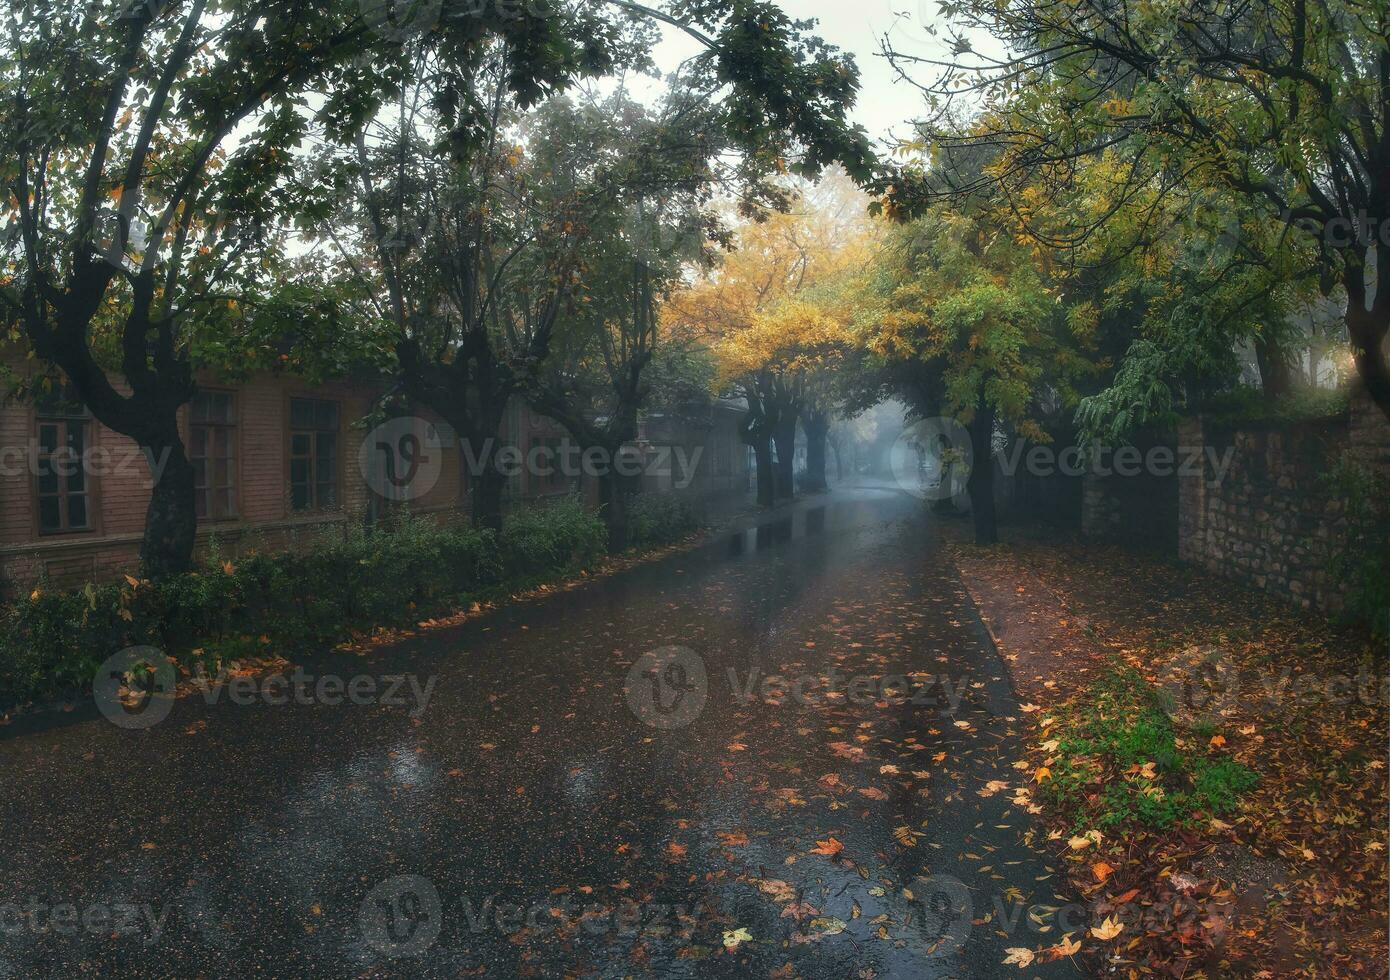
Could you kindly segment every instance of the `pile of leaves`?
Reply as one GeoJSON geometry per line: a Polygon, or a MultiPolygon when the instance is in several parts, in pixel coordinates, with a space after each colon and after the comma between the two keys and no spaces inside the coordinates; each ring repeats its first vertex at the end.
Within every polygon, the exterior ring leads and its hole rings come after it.
{"type": "Polygon", "coordinates": [[[1072,886],[1085,899],[1099,949],[1086,951],[1108,974],[1173,976],[1379,976],[1387,959],[1387,692],[1385,653],[1367,636],[1270,596],[1213,578],[1164,558],[1076,541],[1016,533],[1003,546],[982,549],[957,540],[952,546],[967,584],[996,636],[1035,725],[1028,800],[1068,868],[1072,886]]]}

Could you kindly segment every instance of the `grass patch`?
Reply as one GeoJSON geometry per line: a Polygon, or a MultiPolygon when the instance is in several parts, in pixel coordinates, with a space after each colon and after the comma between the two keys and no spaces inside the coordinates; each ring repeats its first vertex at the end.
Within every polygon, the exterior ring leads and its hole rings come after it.
{"type": "Polygon", "coordinates": [[[1210,725],[1180,730],[1173,720],[1168,699],[1130,668],[1117,668],[1086,692],[1068,702],[1054,714],[1057,722],[1050,735],[1050,777],[1042,783],[1043,796],[1060,809],[1078,830],[1141,827],[1157,831],[1190,826],[1231,813],[1238,807],[1241,795],[1255,786],[1258,777],[1251,769],[1214,751],[1210,725]]]}

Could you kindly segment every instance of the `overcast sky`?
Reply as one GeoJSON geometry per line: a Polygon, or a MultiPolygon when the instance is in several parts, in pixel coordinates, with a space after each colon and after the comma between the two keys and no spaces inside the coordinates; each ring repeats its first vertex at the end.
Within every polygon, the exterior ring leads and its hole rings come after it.
{"type": "MultiPolygon", "coordinates": [[[[862,92],[853,117],[877,140],[893,132],[904,138],[911,135],[906,123],[920,113],[922,102],[919,91],[897,78],[889,63],[879,55],[881,37],[891,30],[895,44],[902,50],[914,52],[941,51],[938,42],[924,31],[924,23],[936,17],[936,0],[777,0],[793,19],[818,19],[817,35],[855,56],[862,75],[862,92]]],[[[674,68],[683,60],[699,52],[698,43],[674,29],[665,31],[666,40],[654,54],[663,72],[674,68]]]]}

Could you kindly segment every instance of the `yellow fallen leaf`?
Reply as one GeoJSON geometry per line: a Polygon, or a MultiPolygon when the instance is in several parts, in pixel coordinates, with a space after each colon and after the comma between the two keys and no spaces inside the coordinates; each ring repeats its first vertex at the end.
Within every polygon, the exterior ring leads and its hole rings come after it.
{"type": "Polygon", "coordinates": [[[1124,929],[1124,925],[1112,916],[1108,916],[1098,927],[1091,928],[1091,933],[1094,937],[1103,941],[1109,941],[1117,937],[1124,929]]]}
{"type": "Polygon", "coordinates": [[[747,929],[741,927],[734,930],[728,930],[723,932],[723,944],[728,950],[736,949],[741,943],[751,941],[753,937],[747,929]]]}
{"type": "Polygon", "coordinates": [[[1006,957],[1003,962],[1006,965],[1015,965],[1021,968],[1025,968],[1033,963],[1035,956],[1034,952],[1028,948],[1018,947],[1005,949],[1006,957]]]}

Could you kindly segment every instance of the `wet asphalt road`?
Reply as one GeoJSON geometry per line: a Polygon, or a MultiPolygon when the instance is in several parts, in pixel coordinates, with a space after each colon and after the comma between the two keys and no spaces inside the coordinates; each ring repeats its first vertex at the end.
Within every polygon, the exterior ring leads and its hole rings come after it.
{"type": "Polygon", "coordinates": [[[413,675],[385,704],[249,703],[182,698],[168,719],[148,730],[125,730],[88,711],[13,727],[0,736],[0,978],[110,974],[152,976],[1026,977],[1071,975],[1072,964],[1004,966],[1005,948],[1051,946],[1059,933],[1045,929],[1061,878],[1030,842],[1032,818],[1013,802],[1022,717],[999,658],[915,500],[887,489],[858,488],[808,500],[694,551],[362,656],[340,655],[304,665],[308,674],[374,677],[413,675]]]}

